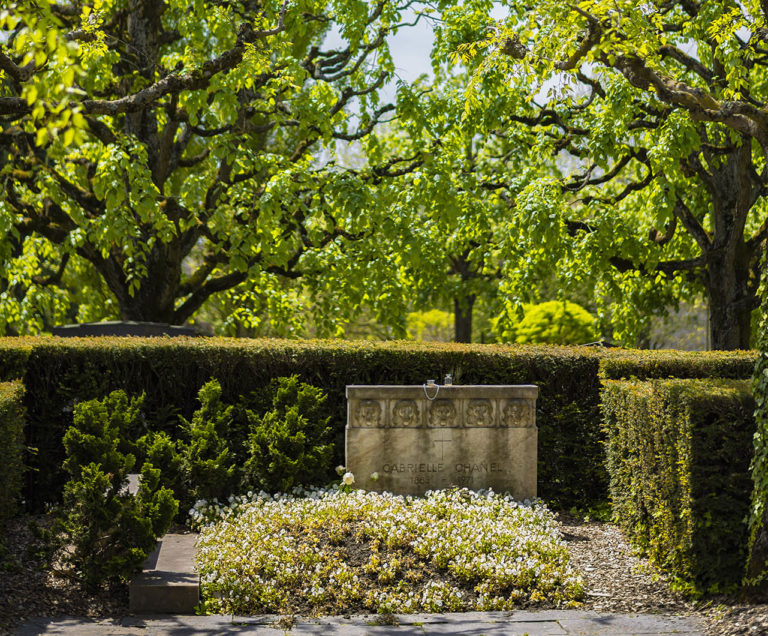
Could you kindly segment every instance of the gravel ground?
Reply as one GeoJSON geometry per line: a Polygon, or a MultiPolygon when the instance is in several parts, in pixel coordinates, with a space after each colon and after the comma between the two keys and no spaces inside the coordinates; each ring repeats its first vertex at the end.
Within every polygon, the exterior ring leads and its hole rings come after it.
{"type": "Polygon", "coordinates": [[[727,597],[712,598],[705,602],[695,603],[670,590],[667,577],[644,558],[638,558],[616,525],[599,522],[582,522],[569,515],[561,514],[562,530],[575,564],[583,574],[586,585],[587,597],[584,602],[584,608],[602,612],[640,612],[686,614],[701,614],[706,620],[708,633],[715,636],[747,635],[768,635],[768,604],[754,604],[727,597]]]}
{"type": "Polygon", "coordinates": [[[4,530],[0,550],[0,634],[8,634],[17,625],[27,618],[34,617],[79,616],[94,618],[103,618],[128,614],[128,592],[126,586],[105,590],[97,594],[88,594],[63,573],[46,562],[46,558],[38,554],[40,545],[29,525],[37,524],[42,527],[49,527],[51,519],[45,516],[15,518],[9,521],[4,530]]]}
{"type": "MultiPolygon", "coordinates": [[[[636,556],[616,526],[600,522],[584,522],[564,513],[561,517],[563,533],[575,563],[585,578],[587,594],[583,608],[603,612],[640,612],[686,614],[700,614],[706,618],[709,634],[716,636],[768,634],[768,604],[751,604],[727,598],[710,599],[706,604],[695,604],[670,591],[665,576],[645,560],[636,556]]],[[[92,618],[118,617],[128,613],[127,589],[123,586],[94,595],[85,593],[70,579],[35,555],[36,540],[29,528],[29,521],[45,526],[51,521],[44,516],[11,520],[4,532],[5,549],[0,552],[0,634],[9,634],[14,627],[30,617],[85,616],[92,618]]]]}

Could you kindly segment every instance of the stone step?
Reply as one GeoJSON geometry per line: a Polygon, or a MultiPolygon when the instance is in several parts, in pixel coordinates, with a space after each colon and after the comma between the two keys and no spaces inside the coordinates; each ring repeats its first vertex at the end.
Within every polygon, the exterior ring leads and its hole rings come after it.
{"type": "Polygon", "coordinates": [[[195,608],[199,603],[199,575],[194,568],[195,544],[198,534],[166,534],[159,540],[156,549],[146,559],[143,571],[132,580],[129,587],[129,608],[131,612],[139,613],[170,614],[195,614],[195,608]]]}

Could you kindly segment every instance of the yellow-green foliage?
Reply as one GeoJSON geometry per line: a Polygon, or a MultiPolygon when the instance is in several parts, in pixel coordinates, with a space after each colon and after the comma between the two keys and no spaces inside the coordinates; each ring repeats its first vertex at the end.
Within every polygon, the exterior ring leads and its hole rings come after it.
{"type": "Polygon", "coordinates": [[[409,338],[418,341],[441,341],[446,342],[451,340],[453,335],[454,319],[454,314],[436,309],[424,312],[413,312],[408,314],[406,326],[409,338]]]}
{"type": "Polygon", "coordinates": [[[761,303],[761,319],[758,331],[758,348],[760,352],[755,364],[753,379],[753,389],[756,405],[755,417],[757,430],[754,437],[754,456],[751,468],[753,483],[749,520],[749,556],[746,574],[749,584],[755,588],[768,589],[768,269],[766,267],[760,287],[761,303]]]}
{"type": "Polygon", "coordinates": [[[0,384],[0,445],[2,449],[2,461],[0,461],[0,524],[14,514],[22,487],[23,471],[24,427],[25,421],[22,401],[24,390],[21,382],[5,382],[0,384]]]}
{"type": "Polygon", "coordinates": [[[602,392],[602,404],[607,441],[607,462],[614,516],[633,541],[647,552],[656,563],[673,574],[679,585],[691,592],[720,592],[741,583],[746,557],[747,534],[745,521],[750,483],[749,466],[755,425],[753,416],[754,404],[747,380],[693,380],[607,381],[602,392]]]}
{"type": "Polygon", "coordinates": [[[522,320],[510,330],[502,334],[502,340],[512,341],[522,344],[583,344],[595,341],[598,336],[596,321],[594,317],[578,304],[567,301],[549,301],[539,304],[526,306],[522,320]]]}
{"type": "Polygon", "coordinates": [[[757,355],[755,351],[717,351],[637,350],[616,349],[605,352],[600,365],[600,377],[605,380],[665,378],[717,378],[746,379],[751,377],[757,355]]]}
{"type": "MultiPolygon", "coordinates": [[[[751,469],[753,484],[749,520],[749,556],[746,574],[751,586],[765,589],[768,584],[768,384],[768,351],[763,350],[758,358],[753,379],[753,387],[756,404],[756,432],[754,438],[754,454],[751,469]]],[[[763,347],[768,345],[764,335],[763,347]]]]}

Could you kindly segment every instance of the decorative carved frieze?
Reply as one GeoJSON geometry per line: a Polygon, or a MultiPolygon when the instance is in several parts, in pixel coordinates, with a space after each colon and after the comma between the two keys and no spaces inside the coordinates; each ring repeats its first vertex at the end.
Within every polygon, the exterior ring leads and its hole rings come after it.
{"type": "Polygon", "coordinates": [[[466,427],[490,427],[494,426],[493,405],[491,401],[487,399],[471,399],[467,401],[465,423],[466,427]]]}
{"type": "Polygon", "coordinates": [[[392,427],[416,427],[421,425],[419,404],[413,399],[395,400],[392,412],[392,427]]]}
{"type": "Polygon", "coordinates": [[[354,414],[354,425],[358,427],[369,428],[376,428],[382,426],[381,417],[382,408],[379,402],[374,400],[362,400],[356,406],[354,414]]]}
{"type": "Polygon", "coordinates": [[[437,399],[429,403],[428,426],[434,428],[453,427],[457,425],[457,410],[453,400],[443,399],[437,399]]]}
{"type": "Polygon", "coordinates": [[[519,427],[528,427],[535,426],[535,420],[534,401],[521,399],[517,400],[509,400],[503,408],[501,425],[508,428],[519,427]]]}

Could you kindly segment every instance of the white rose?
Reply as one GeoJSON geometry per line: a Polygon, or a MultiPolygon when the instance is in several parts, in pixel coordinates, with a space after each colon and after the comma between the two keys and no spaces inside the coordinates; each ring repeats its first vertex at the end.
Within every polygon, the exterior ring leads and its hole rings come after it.
{"type": "Polygon", "coordinates": [[[342,479],[343,484],[349,486],[355,483],[355,479],[353,473],[349,472],[345,472],[343,476],[342,479]]]}

